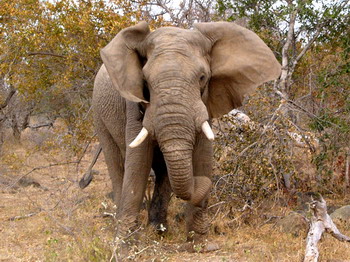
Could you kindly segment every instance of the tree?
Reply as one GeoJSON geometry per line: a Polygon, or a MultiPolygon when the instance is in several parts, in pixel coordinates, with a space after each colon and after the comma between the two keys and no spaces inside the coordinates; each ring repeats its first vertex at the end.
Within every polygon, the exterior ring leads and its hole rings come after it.
{"type": "MultiPolygon", "coordinates": [[[[139,15],[138,10],[132,10],[126,6],[127,1],[113,2],[98,0],[92,0],[74,1],[70,0],[56,1],[23,0],[11,1],[0,0],[0,31],[1,36],[0,51],[1,55],[0,78],[3,84],[1,86],[3,97],[4,109],[11,97],[12,91],[22,101],[21,105],[32,105],[29,115],[45,115],[48,122],[52,122],[57,118],[64,119],[68,127],[68,132],[64,137],[73,149],[78,150],[82,149],[82,142],[93,134],[91,122],[88,115],[94,77],[101,64],[99,51],[120,30],[135,23],[139,15]]],[[[9,126],[11,117],[2,109],[5,126],[9,126]]],[[[14,121],[13,127],[17,129],[14,121]]]]}
{"type": "Polygon", "coordinates": [[[174,1],[168,0],[153,0],[147,1],[137,0],[133,2],[133,9],[140,9],[140,19],[147,21],[157,27],[164,25],[172,25],[184,28],[192,28],[193,23],[200,22],[209,22],[215,20],[216,16],[216,12],[214,8],[215,2],[208,0],[186,0],[182,1],[177,5],[174,1]],[[159,21],[155,23],[154,21],[159,21]]]}
{"type": "MultiPolygon", "coordinates": [[[[218,2],[218,10],[222,17],[231,21],[242,20],[246,21],[246,26],[256,32],[267,42],[281,62],[282,66],[282,72],[279,81],[275,82],[273,88],[260,89],[262,96],[253,96],[249,100],[246,107],[252,119],[256,119],[265,125],[270,126],[286,138],[280,141],[287,141],[289,132],[296,132],[302,136],[304,141],[311,145],[313,141],[308,141],[309,134],[316,132],[316,136],[320,139],[320,150],[316,152],[313,148],[309,147],[315,158],[317,185],[322,188],[331,187],[335,177],[330,175],[333,171],[334,161],[324,161],[331,159],[330,154],[334,157],[339,153],[332,149],[344,147],[350,136],[348,127],[349,123],[348,110],[349,88],[348,84],[349,78],[349,60],[348,56],[349,44],[349,12],[350,6],[348,0],[334,1],[291,0],[281,1],[273,0],[269,1],[251,0],[234,1],[224,0],[218,2]],[[339,96],[339,89],[341,89],[344,96],[339,96]],[[324,169],[325,165],[331,168],[324,169]],[[256,97],[261,99],[256,101],[256,97]]],[[[283,150],[284,154],[279,156],[296,154],[293,144],[283,150]]],[[[283,176],[285,184],[290,184],[289,178],[286,174],[278,172],[279,177],[283,176]]],[[[262,140],[252,140],[252,149],[261,144],[262,140]]],[[[303,175],[293,172],[294,179],[300,179],[303,175]]],[[[261,132],[257,139],[262,137],[261,132]]],[[[348,170],[348,165],[344,168],[348,170]]]]}

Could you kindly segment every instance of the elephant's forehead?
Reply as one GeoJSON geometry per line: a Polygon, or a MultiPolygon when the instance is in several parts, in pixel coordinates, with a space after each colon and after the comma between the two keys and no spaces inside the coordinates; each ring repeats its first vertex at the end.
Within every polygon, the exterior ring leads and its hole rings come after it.
{"type": "Polygon", "coordinates": [[[210,51],[210,44],[209,40],[202,35],[199,31],[195,30],[178,28],[174,27],[162,27],[152,32],[147,39],[148,44],[152,45],[156,48],[158,48],[175,45],[178,47],[182,46],[186,47],[186,46],[190,45],[201,48],[205,51],[210,51]]]}

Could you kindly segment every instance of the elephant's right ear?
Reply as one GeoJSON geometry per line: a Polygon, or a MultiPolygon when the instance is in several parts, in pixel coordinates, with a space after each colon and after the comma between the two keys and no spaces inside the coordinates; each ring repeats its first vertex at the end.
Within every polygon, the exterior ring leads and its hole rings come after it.
{"type": "Polygon", "coordinates": [[[134,102],[146,102],[143,93],[143,80],[142,67],[139,55],[136,50],[138,47],[150,32],[149,25],[145,22],[140,22],[140,24],[121,30],[108,45],[101,50],[101,56],[112,82],[114,87],[118,90],[123,97],[134,102]]]}

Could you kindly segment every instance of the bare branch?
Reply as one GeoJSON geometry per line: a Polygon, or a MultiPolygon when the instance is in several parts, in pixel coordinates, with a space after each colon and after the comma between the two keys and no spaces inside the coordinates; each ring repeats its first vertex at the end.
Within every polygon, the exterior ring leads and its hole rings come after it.
{"type": "Polygon", "coordinates": [[[40,209],[38,211],[30,213],[25,215],[19,216],[14,216],[7,219],[10,221],[12,221],[19,220],[31,217],[38,214],[44,210],[40,209]]]}
{"type": "Polygon", "coordinates": [[[28,125],[28,128],[32,129],[36,130],[34,129],[38,129],[44,127],[53,127],[53,123],[52,122],[48,123],[40,124],[32,126],[28,125]]]}
{"type": "Polygon", "coordinates": [[[9,189],[15,186],[21,179],[38,170],[39,170],[56,166],[67,165],[72,164],[76,164],[80,162],[78,161],[68,161],[70,162],[59,163],[51,164],[44,166],[39,166],[34,168],[28,172],[24,174],[18,178],[11,184],[8,187],[7,185],[7,189],[9,189]]]}
{"type": "Polygon", "coordinates": [[[30,56],[38,55],[47,56],[51,56],[63,58],[67,58],[65,56],[57,54],[46,52],[31,52],[27,54],[30,56]]]}
{"type": "Polygon", "coordinates": [[[4,102],[4,104],[3,102],[0,106],[0,110],[4,109],[9,103],[12,98],[16,92],[16,90],[12,88],[11,89],[6,98],[4,102]]]}

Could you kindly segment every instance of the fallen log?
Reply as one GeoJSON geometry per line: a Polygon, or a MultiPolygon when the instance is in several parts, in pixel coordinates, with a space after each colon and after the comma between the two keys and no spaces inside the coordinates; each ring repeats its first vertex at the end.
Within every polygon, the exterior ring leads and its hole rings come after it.
{"type": "Polygon", "coordinates": [[[321,195],[318,195],[318,200],[313,200],[310,204],[310,210],[312,214],[310,222],[310,228],[307,236],[306,245],[306,249],[305,253],[304,262],[318,262],[319,252],[317,246],[318,242],[321,238],[324,231],[331,234],[334,237],[340,241],[350,242],[350,237],[344,235],[338,230],[336,226],[327,212],[327,207],[326,202],[321,195]]]}

